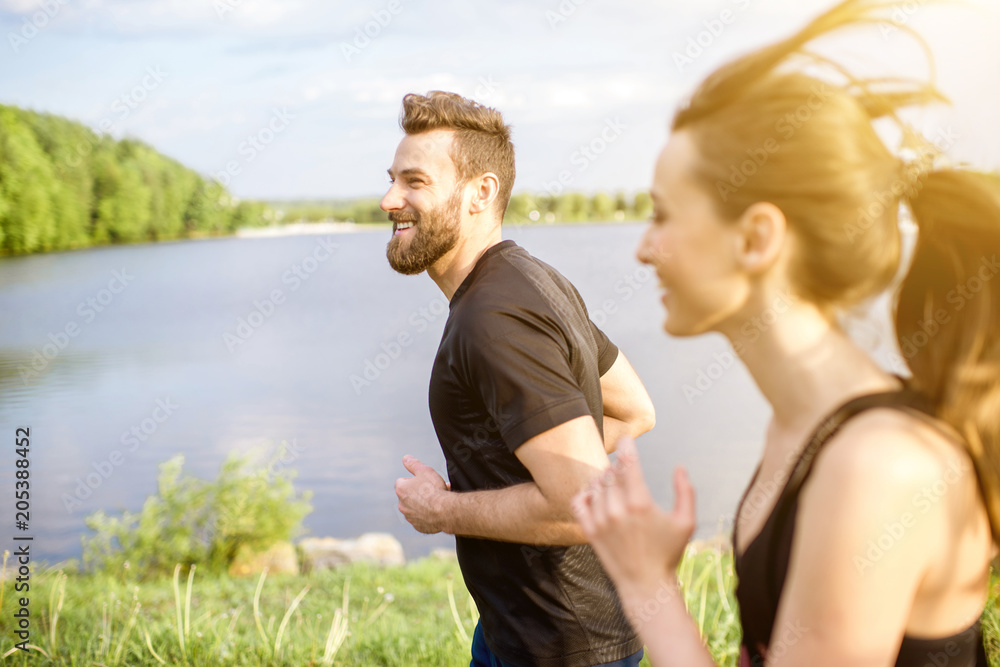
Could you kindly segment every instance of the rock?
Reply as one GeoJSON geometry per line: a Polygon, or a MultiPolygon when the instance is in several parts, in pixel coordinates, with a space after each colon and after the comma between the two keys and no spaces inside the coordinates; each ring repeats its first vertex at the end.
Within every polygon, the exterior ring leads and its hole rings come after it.
{"type": "Polygon", "coordinates": [[[297,544],[302,551],[303,571],[331,569],[344,564],[365,562],[381,565],[405,565],[405,557],[401,543],[389,533],[366,533],[355,539],[317,538],[305,538],[297,544]]]}
{"type": "Polygon", "coordinates": [[[245,545],[240,545],[229,569],[229,575],[236,577],[242,577],[259,575],[266,566],[269,574],[299,574],[300,570],[295,547],[289,542],[283,541],[276,543],[264,551],[256,552],[245,545]]]}

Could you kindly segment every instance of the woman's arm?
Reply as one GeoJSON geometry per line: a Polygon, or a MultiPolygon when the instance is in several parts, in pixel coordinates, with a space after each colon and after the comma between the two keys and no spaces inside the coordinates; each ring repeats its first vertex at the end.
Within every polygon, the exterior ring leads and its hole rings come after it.
{"type": "Polygon", "coordinates": [[[694,491],[684,470],[679,468],[675,474],[676,504],[673,513],[663,512],[653,501],[643,477],[634,441],[630,437],[621,440],[616,465],[594,480],[589,488],[576,496],[573,503],[574,513],[582,529],[616,586],[625,612],[645,644],[652,662],[658,666],[708,667],[714,664],[695,623],[688,613],[678,586],[675,572],[695,526],[694,491]]]}
{"type": "Polygon", "coordinates": [[[800,495],[790,564],[774,629],[767,664],[774,667],[809,664],[817,667],[846,665],[889,667],[894,664],[918,587],[949,537],[948,497],[957,486],[946,481],[947,470],[940,449],[936,450],[907,426],[904,414],[872,411],[853,420],[829,441],[815,463],[810,480],[800,495]]]}
{"type": "MultiPolygon", "coordinates": [[[[919,584],[949,533],[947,496],[960,483],[948,483],[950,469],[941,456],[904,425],[905,416],[881,411],[853,419],[824,449],[800,497],[791,559],[766,661],[768,667],[859,665],[886,667],[893,666],[919,584]]],[[[649,494],[632,440],[622,440],[618,463],[574,499],[574,511],[583,531],[617,587],[622,603],[657,666],[713,664],[678,590],[675,571],[694,526],[694,493],[682,468],[675,473],[676,506],[669,514],[657,507],[649,494]]]]}

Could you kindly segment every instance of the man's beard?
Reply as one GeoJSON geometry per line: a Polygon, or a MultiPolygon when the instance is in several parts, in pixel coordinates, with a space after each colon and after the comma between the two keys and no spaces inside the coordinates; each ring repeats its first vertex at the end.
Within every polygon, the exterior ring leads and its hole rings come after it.
{"type": "Polygon", "coordinates": [[[395,234],[395,224],[393,230],[393,236],[387,244],[386,255],[391,267],[401,274],[414,275],[425,271],[456,246],[459,238],[459,214],[461,198],[461,190],[457,189],[447,202],[423,215],[404,212],[390,212],[389,219],[395,223],[411,221],[416,223],[410,238],[404,249],[403,239],[395,234]]]}

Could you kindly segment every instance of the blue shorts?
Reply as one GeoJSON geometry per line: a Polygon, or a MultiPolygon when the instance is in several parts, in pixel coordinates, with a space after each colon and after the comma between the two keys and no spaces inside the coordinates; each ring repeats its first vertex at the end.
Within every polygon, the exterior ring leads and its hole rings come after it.
{"type": "MultiPolygon", "coordinates": [[[[471,647],[472,657],[469,667],[515,667],[517,666],[502,661],[491,652],[485,641],[481,627],[481,624],[477,624],[474,634],[471,647]]],[[[637,653],[620,660],[593,666],[594,667],[637,667],[645,652],[641,648],[637,653]]]]}

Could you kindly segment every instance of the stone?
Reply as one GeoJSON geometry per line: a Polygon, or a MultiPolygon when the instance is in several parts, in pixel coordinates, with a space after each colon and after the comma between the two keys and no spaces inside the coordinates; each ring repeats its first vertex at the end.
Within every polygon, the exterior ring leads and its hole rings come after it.
{"type": "Polygon", "coordinates": [[[298,559],[294,545],[286,541],[276,543],[266,550],[257,552],[241,544],[229,568],[229,576],[240,577],[258,576],[266,566],[269,574],[291,574],[298,575],[300,571],[298,559]]]}
{"type": "Polygon", "coordinates": [[[405,565],[405,557],[401,543],[389,533],[366,533],[355,539],[339,539],[330,537],[320,538],[306,538],[300,541],[298,545],[302,552],[303,570],[307,572],[316,570],[333,569],[341,565],[353,563],[371,563],[384,566],[389,565],[405,565]]]}

